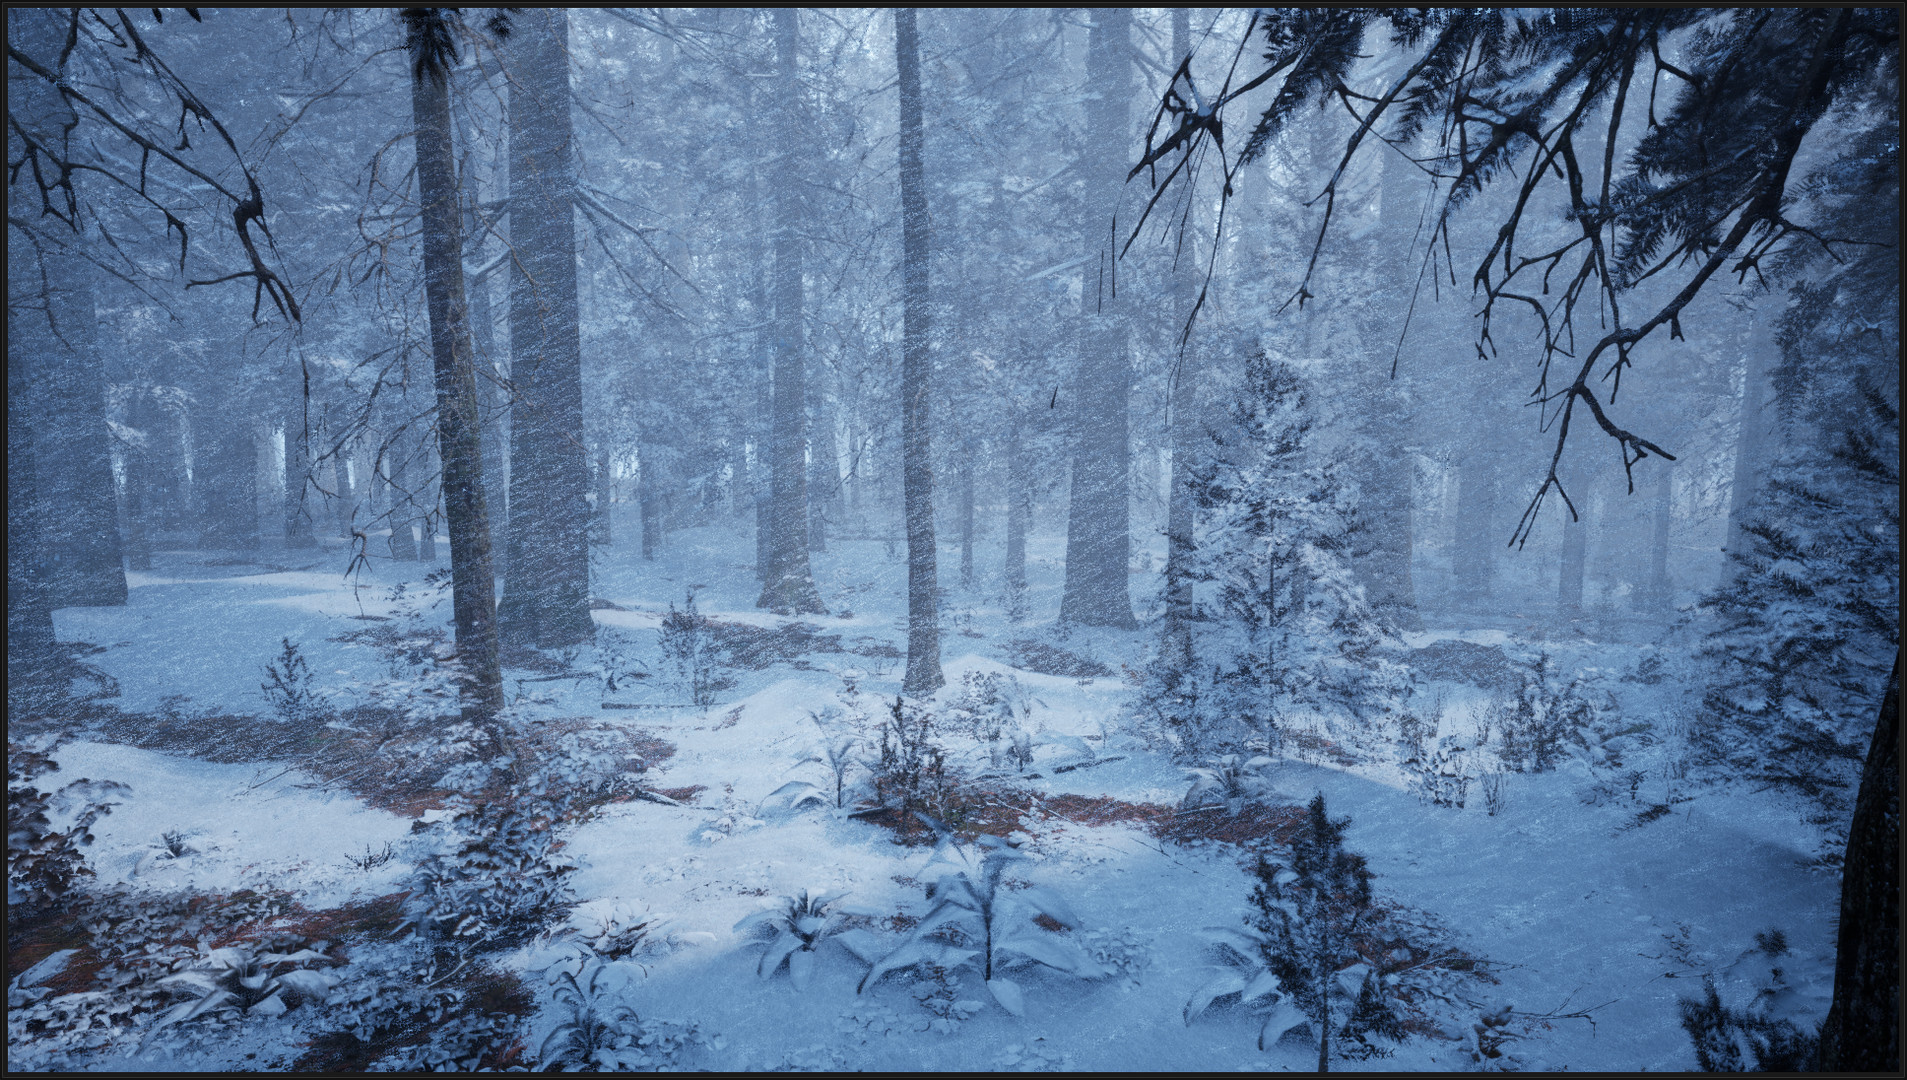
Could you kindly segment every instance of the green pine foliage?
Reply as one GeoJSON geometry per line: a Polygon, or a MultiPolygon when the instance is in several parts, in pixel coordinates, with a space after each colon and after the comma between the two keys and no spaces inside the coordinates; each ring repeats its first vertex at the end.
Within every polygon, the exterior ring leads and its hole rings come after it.
{"type": "Polygon", "coordinates": [[[1371,874],[1363,857],[1344,848],[1344,835],[1351,819],[1331,820],[1322,793],[1311,799],[1304,824],[1293,842],[1289,862],[1281,865],[1260,856],[1252,870],[1256,881],[1250,899],[1254,911],[1246,919],[1259,940],[1261,957],[1285,995],[1308,1019],[1314,1032],[1319,1034],[1321,1063],[1327,1059],[1333,1013],[1350,1012],[1341,1033],[1358,1038],[1393,1030],[1396,1020],[1382,1000],[1382,986],[1367,977],[1351,989],[1341,984],[1340,973],[1362,961],[1354,941],[1372,911],[1371,874]]]}
{"type": "Polygon", "coordinates": [[[1192,569],[1201,609],[1186,653],[1164,648],[1151,676],[1157,692],[1143,695],[1158,704],[1179,751],[1196,758],[1275,740],[1280,711],[1301,710],[1358,717],[1395,686],[1396,673],[1381,655],[1387,629],[1368,603],[1351,567],[1352,545],[1360,529],[1356,490],[1333,466],[1317,463],[1310,444],[1312,405],[1302,378],[1292,366],[1254,346],[1244,350],[1243,373],[1227,423],[1212,433],[1212,447],[1194,465],[1190,485],[1199,515],[1192,569]]]}
{"type": "MultiPolygon", "coordinates": [[[[1707,723],[1696,732],[1696,746],[1710,764],[1810,800],[1833,852],[1871,731],[1878,698],[1898,644],[1900,541],[1898,251],[1894,246],[1842,245],[1795,253],[1778,270],[1795,281],[1777,336],[1784,356],[1774,375],[1775,396],[1790,449],[1772,463],[1761,493],[1731,580],[1703,600],[1718,622],[1705,651],[1716,667],[1705,697],[1707,723]]],[[[1802,184],[1811,199],[1828,208],[1829,232],[1847,237],[1898,232],[1898,109],[1891,107],[1863,112],[1845,151],[1802,184]]]]}

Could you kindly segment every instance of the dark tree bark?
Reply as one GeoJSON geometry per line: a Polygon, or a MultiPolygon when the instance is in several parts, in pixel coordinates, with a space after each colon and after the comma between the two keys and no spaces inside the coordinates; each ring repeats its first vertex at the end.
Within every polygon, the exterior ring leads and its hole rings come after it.
{"type": "Polygon", "coordinates": [[[1010,620],[1017,622],[1025,616],[1026,568],[1026,537],[1030,513],[1031,481],[1025,459],[1024,434],[1024,414],[1018,401],[1010,399],[1007,405],[1007,477],[1005,534],[1003,575],[1007,612],[1010,620]]]}
{"type": "Polygon", "coordinates": [[[386,463],[388,477],[390,537],[389,542],[391,557],[399,561],[416,561],[418,557],[414,528],[415,502],[411,488],[409,457],[414,451],[407,448],[395,448],[386,463]]]}
{"type": "Polygon", "coordinates": [[[1656,466],[1656,492],[1653,516],[1649,578],[1641,594],[1644,608],[1659,609],[1669,606],[1673,597],[1673,585],[1669,575],[1668,560],[1673,513],[1673,462],[1664,460],[1656,466]]]}
{"type": "Polygon", "coordinates": [[[589,472],[585,447],[574,215],[575,181],[568,52],[568,20],[564,8],[527,10],[518,17],[506,47],[511,84],[509,108],[510,239],[515,252],[510,264],[510,331],[514,388],[508,550],[510,571],[498,616],[501,633],[513,646],[561,647],[592,639],[595,630],[588,603],[589,472]]]}
{"type": "Polygon", "coordinates": [[[1090,84],[1098,93],[1087,105],[1090,144],[1094,147],[1086,183],[1085,244],[1099,256],[1086,264],[1078,377],[1073,406],[1074,446],[1061,620],[1082,625],[1136,628],[1129,597],[1130,519],[1128,482],[1130,462],[1128,406],[1131,379],[1126,318],[1117,280],[1116,215],[1126,163],[1131,90],[1130,10],[1092,9],[1088,62],[1090,84]]]}
{"type": "Polygon", "coordinates": [[[1461,603],[1470,606],[1486,606],[1492,594],[1496,551],[1502,540],[1494,530],[1496,479],[1485,452],[1474,445],[1463,451],[1457,465],[1458,487],[1454,543],[1453,569],[1461,603]]]}
{"type": "Polygon", "coordinates": [[[913,696],[926,696],[945,683],[940,661],[937,606],[937,553],[934,516],[930,418],[928,412],[931,389],[929,240],[923,159],[924,139],[916,14],[912,8],[895,9],[896,44],[900,97],[900,168],[903,238],[903,364],[902,383],[903,509],[908,551],[908,657],[902,690],[913,696]]]}
{"type": "Polygon", "coordinates": [[[1900,653],[1897,649],[1859,786],[1844,859],[1834,987],[1829,1013],[1821,1028],[1816,1065],[1818,1071],[1900,1073],[1899,1029],[1900,1015],[1900,653]]]}
{"type": "MultiPolygon", "coordinates": [[[[36,452],[32,435],[34,419],[29,401],[29,375],[22,335],[13,332],[19,313],[12,294],[13,274],[9,274],[7,362],[7,603],[7,669],[9,686],[24,686],[41,676],[54,654],[55,633],[50,600],[45,587],[36,452]]],[[[21,248],[9,245],[9,264],[13,262],[21,248]]]]}
{"type": "Polygon", "coordinates": [[[193,434],[194,490],[201,548],[228,551],[253,551],[259,547],[257,496],[257,453],[254,427],[249,418],[236,414],[227,403],[205,401],[206,391],[197,404],[193,434]]]}
{"type": "Polygon", "coordinates": [[[1354,378],[1362,393],[1360,444],[1353,468],[1361,491],[1359,511],[1369,530],[1353,562],[1373,609],[1407,629],[1421,629],[1413,576],[1414,503],[1414,459],[1407,446],[1414,430],[1406,397],[1392,372],[1394,349],[1406,322],[1398,304],[1384,302],[1398,295],[1408,297],[1416,281],[1416,265],[1396,254],[1412,250],[1422,202],[1421,173],[1394,151],[1382,157],[1377,227],[1373,230],[1372,263],[1379,287],[1364,321],[1364,354],[1355,358],[1354,378]]]}
{"type": "MultiPolygon", "coordinates": [[[[10,193],[8,212],[37,218],[47,230],[47,239],[30,239],[9,227],[9,248],[21,247],[20,260],[9,259],[9,342],[18,341],[27,370],[25,386],[39,473],[31,486],[41,501],[39,555],[44,562],[43,588],[52,607],[125,604],[127,599],[106,409],[104,365],[96,347],[95,268],[73,250],[88,238],[53,215],[35,215],[24,199],[18,206],[10,193]]],[[[10,163],[25,159],[18,123],[42,143],[64,144],[77,117],[55,87],[39,78],[10,79],[8,150],[10,163]]],[[[69,17],[62,9],[17,9],[8,13],[8,45],[51,69],[60,69],[69,17]]],[[[67,177],[75,203],[84,206],[87,197],[82,172],[67,177]]]]}
{"type": "MultiPolygon", "coordinates": [[[[1198,452],[1199,427],[1196,416],[1199,373],[1190,340],[1182,342],[1176,350],[1171,384],[1170,405],[1171,469],[1167,502],[1167,553],[1164,574],[1165,621],[1162,638],[1170,670],[1186,670],[1193,659],[1189,624],[1195,614],[1190,564],[1196,550],[1194,502],[1190,484],[1193,458],[1198,452]]],[[[1187,245],[1171,275],[1172,341],[1179,342],[1194,301],[1191,276],[1196,262],[1188,243],[1196,227],[1189,219],[1181,225],[1187,245]]],[[[1175,66],[1190,55],[1189,9],[1173,8],[1171,15],[1172,39],[1171,61],[1175,66]]]]}
{"type": "Polygon", "coordinates": [[[771,478],[767,572],[757,606],[785,614],[826,613],[813,581],[809,559],[807,472],[805,457],[805,350],[803,264],[800,197],[795,183],[802,148],[797,122],[797,18],[794,8],[777,8],[774,13],[774,29],[781,100],[780,153],[774,187],[773,286],[775,310],[773,432],[769,450],[771,478]]]}
{"type": "Polygon", "coordinates": [[[978,467],[979,447],[976,440],[969,436],[962,440],[960,475],[959,524],[960,546],[960,577],[962,585],[971,588],[974,576],[974,548],[975,532],[976,472],[978,467]]]}
{"type": "Polygon", "coordinates": [[[595,479],[596,493],[595,519],[596,527],[596,542],[604,547],[613,546],[612,510],[613,482],[610,457],[607,448],[599,448],[596,457],[595,479]]]}
{"type": "MultiPolygon", "coordinates": [[[[364,516],[358,503],[362,496],[364,487],[354,475],[354,465],[357,458],[355,437],[347,439],[335,449],[331,462],[335,475],[335,485],[333,489],[336,494],[334,527],[338,536],[347,540],[351,538],[353,529],[364,516]]],[[[331,448],[333,441],[339,437],[335,434],[326,440],[327,449],[331,448]]]]}
{"type": "Polygon", "coordinates": [[[308,407],[308,388],[300,372],[283,419],[284,461],[283,465],[284,519],[284,535],[286,546],[291,549],[308,549],[317,546],[315,522],[322,497],[313,485],[315,466],[312,448],[316,433],[311,430],[312,414],[308,407]]]}
{"type": "Polygon", "coordinates": [[[419,57],[412,86],[418,177],[423,216],[426,297],[430,323],[439,444],[443,463],[443,490],[450,543],[455,643],[465,682],[463,714],[467,720],[488,721],[503,705],[496,619],[495,586],[490,554],[491,540],[485,505],[473,352],[464,287],[460,214],[452,151],[448,86],[442,66],[427,64],[428,28],[417,23],[434,18],[441,33],[442,12],[432,10],[413,22],[413,55],[419,57]]]}
{"type": "Polygon", "coordinates": [[[1558,609],[1565,619],[1582,615],[1588,532],[1592,518],[1592,474],[1586,469],[1577,468],[1568,494],[1575,507],[1577,519],[1564,521],[1559,570],[1558,609]]]}

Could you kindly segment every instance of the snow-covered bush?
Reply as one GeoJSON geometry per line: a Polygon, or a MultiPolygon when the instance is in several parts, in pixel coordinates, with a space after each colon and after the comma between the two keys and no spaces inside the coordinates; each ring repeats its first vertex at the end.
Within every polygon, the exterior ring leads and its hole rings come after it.
{"type": "Polygon", "coordinates": [[[561,1017],[542,1042],[537,1057],[542,1071],[586,1072],[610,1072],[651,1070],[675,1064],[672,1049],[658,1054],[667,1041],[646,1030],[634,1008],[608,999],[600,984],[607,967],[599,963],[585,966],[586,978],[581,982],[570,972],[558,972],[553,996],[561,1017]]]}
{"type": "Polygon", "coordinates": [[[186,992],[190,998],[155,1019],[152,1030],[156,1032],[172,1024],[189,1021],[218,1010],[252,1016],[277,1016],[308,999],[323,1002],[336,982],[330,975],[301,965],[329,961],[322,951],[304,947],[288,952],[264,951],[243,944],[212,949],[201,945],[199,958],[189,967],[160,981],[162,987],[186,992]]]}
{"type": "Polygon", "coordinates": [[[461,808],[449,821],[436,823],[432,828],[446,834],[452,849],[427,856],[418,865],[415,889],[408,904],[405,922],[433,944],[464,950],[489,951],[516,946],[568,911],[572,903],[566,879],[575,866],[557,852],[550,828],[561,809],[549,804],[531,809],[504,802],[485,802],[461,808]]]}
{"type": "Polygon", "coordinates": [[[940,811],[953,778],[947,766],[946,753],[937,740],[933,712],[925,706],[907,702],[898,695],[879,726],[875,757],[864,763],[873,775],[876,797],[881,805],[896,807],[904,811],[940,811]]]}
{"type": "Polygon", "coordinates": [[[559,1020],[539,1045],[537,1060],[540,1071],[590,1072],[653,1071],[679,1071],[688,1067],[688,1055],[699,1048],[720,1048],[723,1040],[706,1032],[697,1024],[665,1019],[643,1018],[634,1009],[613,999],[620,991],[604,984],[612,966],[591,961],[577,975],[559,971],[551,977],[559,1020]]]}
{"type": "Polygon", "coordinates": [[[805,990],[812,976],[814,960],[821,944],[833,939],[865,962],[873,962],[879,954],[871,933],[860,929],[844,929],[844,917],[857,913],[838,905],[844,892],[814,894],[804,889],[798,897],[775,896],[763,909],[741,919],[734,926],[735,931],[748,930],[766,948],[758,964],[758,974],[765,980],[785,965],[796,990],[805,990]]]}
{"type": "Polygon", "coordinates": [[[684,606],[679,610],[672,602],[660,625],[660,647],[665,660],[675,672],[681,686],[689,693],[692,704],[698,707],[712,706],[719,693],[736,685],[725,663],[710,619],[697,610],[693,588],[686,592],[684,606]]]}
{"type": "Polygon", "coordinates": [[[1462,809],[1466,806],[1470,785],[1475,778],[1471,772],[1468,749],[1452,737],[1446,736],[1439,739],[1435,750],[1421,757],[1405,760],[1404,766],[1409,776],[1410,789],[1423,803],[1443,808],[1462,809]]]}
{"type": "Polygon", "coordinates": [[[860,747],[860,741],[852,735],[830,736],[822,745],[819,753],[811,754],[797,762],[795,768],[811,764],[821,765],[828,770],[831,786],[826,788],[811,781],[796,779],[783,784],[763,800],[764,806],[771,800],[785,800],[786,809],[796,810],[811,802],[840,809],[845,807],[846,777],[858,762],[854,754],[860,747]]]}
{"type": "Polygon", "coordinates": [[[1487,815],[1494,817],[1505,813],[1508,807],[1508,774],[1500,769],[1490,769],[1481,776],[1481,790],[1487,815]]]}
{"type": "Polygon", "coordinates": [[[1724,1006],[1712,976],[1705,976],[1702,998],[1678,1000],[1681,1025],[1692,1041],[1700,1069],[1706,1072],[1738,1072],[1745,1071],[1794,1072],[1811,1070],[1818,1036],[1787,1018],[1802,997],[1783,967],[1791,953],[1784,931],[1771,927],[1754,935],[1755,945],[1725,971],[1728,975],[1747,976],[1756,993],[1745,1009],[1736,1010],[1724,1006]]]}
{"type": "Polygon", "coordinates": [[[1245,758],[1241,755],[1223,755],[1206,766],[1192,769],[1187,776],[1193,783],[1181,803],[1183,810],[1206,805],[1222,805],[1232,814],[1238,814],[1248,802],[1268,798],[1274,795],[1272,784],[1262,771],[1274,762],[1271,757],[1259,756],[1245,758]]]}
{"type": "Polygon", "coordinates": [[[118,804],[102,801],[107,796],[129,790],[124,785],[108,781],[77,780],[49,793],[31,782],[60,768],[47,751],[39,751],[11,741],[7,745],[7,901],[10,915],[31,913],[59,905],[71,896],[80,879],[93,876],[81,849],[92,843],[91,826],[118,804]],[[63,828],[55,828],[52,816],[61,804],[75,808],[73,820],[63,828]]]}
{"type": "Polygon", "coordinates": [[[574,912],[569,924],[556,936],[578,940],[594,956],[603,960],[619,960],[639,955],[653,948],[666,947],[667,941],[661,936],[668,919],[637,904],[620,901],[606,907],[580,908],[574,912]]]}
{"type": "Polygon", "coordinates": [[[1253,867],[1252,911],[1242,929],[1214,928],[1208,932],[1220,972],[1190,997],[1183,1013],[1188,1026],[1216,999],[1231,997],[1267,1009],[1258,1044],[1262,1050],[1293,1029],[1307,1023],[1318,1039],[1320,1071],[1328,1067],[1332,1032],[1363,1042],[1367,1036],[1397,1031],[1397,1020],[1387,1001],[1387,979],[1362,960],[1355,940],[1372,908],[1370,875],[1362,857],[1343,849],[1343,835],[1350,819],[1330,820],[1321,793],[1310,802],[1305,822],[1293,843],[1289,865],[1279,865],[1259,856],[1253,867]]]}
{"type": "Polygon", "coordinates": [[[1341,476],[1338,464],[1319,460],[1311,445],[1312,404],[1297,370],[1254,347],[1246,352],[1242,382],[1233,390],[1230,422],[1213,433],[1214,445],[1193,464],[1190,482],[1197,508],[1196,547],[1189,571],[1198,583],[1199,612],[1189,625],[1170,626],[1140,696],[1180,755],[1196,758],[1238,750],[1250,742],[1277,742],[1279,716],[1295,708],[1361,718],[1374,702],[1390,699],[1401,686],[1401,668],[1383,652],[1388,629],[1366,600],[1352,567],[1353,536],[1360,530],[1356,487],[1341,476]]]}
{"type": "MultiPolygon", "coordinates": [[[[1076,929],[1082,924],[1058,893],[1039,885],[1017,888],[1002,884],[1007,865],[1029,858],[1015,841],[983,835],[975,842],[986,849],[976,878],[964,870],[946,870],[927,890],[932,907],[898,947],[876,962],[858,986],[861,992],[890,972],[923,965],[936,965],[950,971],[963,966],[976,966],[995,1000],[1012,1015],[1024,1015],[1023,988],[1002,973],[1013,966],[1035,964],[1084,978],[1100,978],[1106,972],[1073,943],[1037,925],[1033,920],[1040,915],[1065,928],[1076,929]]],[[[943,823],[922,817],[943,838],[936,857],[951,846],[951,832],[943,823]]]]}
{"type": "Polygon", "coordinates": [[[1514,699],[1496,702],[1486,723],[1497,733],[1496,753],[1508,769],[1519,772],[1547,772],[1559,765],[1570,743],[1588,749],[1589,729],[1599,714],[1589,695],[1586,677],[1580,674],[1566,683],[1560,677],[1555,661],[1545,653],[1541,653],[1530,663],[1514,699]]]}
{"type": "Polygon", "coordinates": [[[259,685],[268,702],[281,721],[291,724],[303,725],[323,719],[328,711],[323,698],[313,687],[314,677],[298,645],[286,637],[282,639],[282,652],[264,667],[266,681],[259,685]]]}

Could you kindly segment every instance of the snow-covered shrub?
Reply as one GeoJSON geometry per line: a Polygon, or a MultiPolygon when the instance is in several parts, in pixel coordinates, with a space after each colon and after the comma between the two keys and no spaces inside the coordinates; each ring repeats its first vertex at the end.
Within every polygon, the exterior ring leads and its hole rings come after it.
{"type": "Polygon", "coordinates": [[[661,932],[667,924],[666,918],[637,904],[618,902],[604,909],[578,909],[560,935],[581,942],[594,956],[603,960],[619,960],[640,955],[648,950],[667,946],[661,932]]]}
{"type": "Polygon", "coordinates": [[[574,974],[559,972],[553,996],[563,1015],[543,1041],[537,1055],[542,1071],[587,1072],[634,1071],[649,1063],[648,1056],[639,1044],[643,1032],[636,1011],[618,1002],[604,1001],[598,985],[606,967],[600,964],[587,967],[587,979],[580,984],[574,974]]]}
{"type": "Polygon", "coordinates": [[[709,618],[698,611],[693,588],[686,592],[684,606],[679,610],[672,602],[660,625],[660,649],[695,706],[706,707],[714,704],[717,694],[736,685],[734,678],[730,676],[709,618]]]}
{"type": "Polygon", "coordinates": [[[820,946],[829,939],[837,941],[861,960],[871,963],[879,955],[873,937],[865,930],[844,928],[843,919],[853,912],[838,905],[844,892],[814,894],[804,889],[798,897],[775,896],[763,909],[743,918],[734,925],[735,931],[748,930],[766,948],[758,964],[758,974],[765,980],[785,965],[796,990],[805,990],[812,976],[814,959],[820,946]]]}
{"type": "Polygon", "coordinates": [[[1487,814],[1492,817],[1502,815],[1508,808],[1508,774],[1500,769],[1490,769],[1481,776],[1481,789],[1487,814]]]}
{"type": "Polygon", "coordinates": [[[1214,1000],[1235,995],[1243,1003],[1265,1002],[1268,1007],[1258,1042],[1263,1050],[1285,1033],[1307,1022],[1319,1041],[1321,1071],[1328,1065],[1332,1030],[1350,1038],[1394,1030],[1395,1019],[1385,1001],[1385,978],[1369,979],[1373,973],[1356,949],[1356,936],[1372,910],[1371,876],[1362,857],[1343,849],[1343,835],[1350,819],[1330,820],[1321,793],[1310,802],[1305,822],[1293,843],[1290,864],[1281,866],[1259,856],[1253,868],[1252,912],[1241,930],[1214,928],[1209,934],[1221,972],[1190,998],[1183,1013],[1188,1026],[1214,1000]]]}
{"type": "Polygon", "coordinates": [[[268,702],[281,721],[292,724],[303,725],[322,719],[328,711],[322,697],[313,687],[314,677],[299,647],[286,637],[282,639],[282,652],[264,667],[266,681],[259,685],[268,702]]]}
{"type": "MultiPolygon", "coordinates": [[[[1033,920],[1041,915],[1067,929],[1076,929],[1082,924],[1058,893],[1041,886],[1017,888],[1002,884],[1007,864],[1029,858],[1013,840],[983,835],[975,842],[985,849],[977,879],[965,870],[946,870],[927,890],[932,907],[898,947],[875,963],[857,988],[862,991],[890,972],[922,965],[936,965],[950,971],[963,966],[976,966],[995,1000],[1012,1015],[1024,1015],[1024,990],[1002,973],[1013,966],[1035,964],[1084,978],[1099,978],[1106,972],[1071,942],[1038,926],[1033,920]]],[[[949,846],[951,833],[946,824],[922,817],[943,839],[936,856],[949,846]]]]}
{"type": "Polygon", "coordinates": [[[1708,1073],[1737,1073],[1751,1070],[1769,1072],[1799,1072],[1812,1066],[1817,1038],[1788,1020],[1754,1010],[1733,1010],[1722,1003],[1711,976],[1704,976],[1704,995],[1698,999],[1678,999],[1681,1026],[1690,1037],[1700,1071],[1708,1073]]]}
{"type": "Polygon", "coordinates": [[[1078,943],[1091,959],[1110,975],[1117,974],[1127,989],[1137,988],[1150,962],[1150,946],[1142,935],[1131,926],[1115,931],[1107,929],[1082,931],[1077,934],[1078,943]]]}
{"type": "Polygon", "coordinates": [[[813,782],[799,779],[787,782],[764,798],[764,806],[769,800],[785,799],[787,809],[796,810],[810,802],[841,808],[845,806],[846,777],[857,763],[855,753],[860,747],[860,740],[850,735],[831,736],[822,745],[819,753],[811,754],[797,762],[795,768],[810,764],[823,765],[829,772],[831,787],[825,788],[813,782]]]}
{"type": "Polygon", "coordinates": [[[91,826],[118,804],[103,801],[104,797],[129,790],[124,785],[108,781],[77,780],[49,793],[33,785],[40,776],[60,769],[48,751],[41,751],[9,741],[7,745],[7,899],[10,915],[30,913],[57,906],[71,896],[80,879],[93,876],[81,849],[92,843],[91,826]],[[62,805],[75,807],[74,819],[64,828],[55,828],[51,815],[62,805]]]}
{"type": "Polygon", "coordinates": [[[1170,626],[1140,695],[1180,754],[1196,759],[1240,749],[1251,741],[1277,741],[1279,716],[1295,708],[1361,718],[1373,702],[1389,700],[1401,686],[1401,669],[1383,651],[1389,629],[1366,600],[1352,566],[1353,537],[1360,529],[1356,487],[1312,448],[1312,403],[1297,370],[1253,347],[1246,352],[1242,384],[1233,389],[1230,422],[1213,433],[1214,444],[1192,464],[1190,483],[1196,505],[1195,550],[1189,571],[1198,583],[1199,610],[1189,624],[1170,626]]]}
{"type": "Polygon", "coordinates": [[[520,1038],[521,1020],[506,1013],[465,1011],[454,1014],[447,1020],[430,1028],[422,1042],[402,1046],[371,1064],[366,1071],[412,1073],[437,1072],[474,1072],[486,1069],[486,1061],[504,1057],[520,1038]]]}
{"type": "Polygon", "coordinates": [[[1473,781],[1467,749],[1450,736],[1438,740],[1436,749],[1423,757],[1407,760],[1404,764],[1409,776],[1411,790],[1424,803],[1442,808],[1463,809],[1466,805],[1470,785],[1473,781]]]}
{"type": "Polygon", "coordinates": [[[1206,766],[1192,769],[1186,778],[1193,781],[1180,806],[1185,809],[1208,805],[1222,805],[1232,814],[1238,814],[1248,802],[1271,797],[1275,794],[1271,782],[1262,771],[1273,763],[1273,758],[1262,756],[1245,758],[1241,755],[1223,755],[1206,766]]]}
{"type": "Polygon", "coordinates": [[[1496,752],[1506,767],[1517,772],[1547,772],[1559,765],[1569,743],[1588,748],[1588,729],[1599,713],[1587,693],[1586,680],[1580,675],[1566,683],[1560,679],[1555,662],[1544,652],[1529,665],[1517,695],[1508,702],[1497,701],[1487,722],[1498,733],[1496,752]]]}
{"type": "Polygon", "coordinates": [[[879,726],[876,757],[864,763],[873,775],[877,800],[883,805],[896,807],[904,811],[940,811],[953,778],[947,767],[945,750],[940,746],[935,731],[934,716],[930,708],[907,702],[898,696],[879,726]]]}
{"type": "Polygon", "coordinates": [[[261,951],[246,944],[211,949],[201,945],[199,958],[190,967],[160,981],[161,986],[187,993],[190,998],[154,1020],[153,1032],[221,1010],[252,1016],[277,1016],[308,999],[323,1002],[336,982],[330,975],[301,965],[330,961],[321,951],[303,947],[290,952],[261,951]]]}
{"type": "Polygon", "coordinates": [[[433,824],[455,847],[428,856],[418,864],[416,886],[408,903],[406,922],[432,943],[464,950],[490,951],[516,946],[568,911],[572,902],[565,877],[575,869],[571,861],[557,853],[550,826],[561,812],[554,804],[528,808],[509,803],[491,801],[463,807],[449,821],[433,824]]]}

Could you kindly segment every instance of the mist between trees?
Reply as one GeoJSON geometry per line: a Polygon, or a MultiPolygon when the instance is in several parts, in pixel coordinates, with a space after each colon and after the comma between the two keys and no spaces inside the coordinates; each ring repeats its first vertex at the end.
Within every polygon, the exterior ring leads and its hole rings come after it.
{"type": "Polygon", "coordinates": [[[168,550],[345,574],[397,562],[448,566],[460,711],[505,756],[505,670],[595,642],[605,559],[661,566],[686,535],[728,537],[764,613],[849,619],[858,599],[816,575],[814,557],[846,543],[905,562],[905,695],[934,695],[955,635],[995,611],[1013,640],[1089,654],[1106,639],[1144,642],[1133,711],[1184,758],[1278,747],[1301,711],[1378,724],[1410,686],[1430,630],[1497,630],[1514,640],[1648,640],[1701,700],[1691,751],[1712,769],[1806,799],[1825,848],[1865,863],[1849,836],[1898,638],[1898,24],[1878,9],[1602,9],[1586,11],[573,9],[189,10],[8,9],[8,660],[10,681],[59,683],[75,670],[53,631],[56,609],[117,605],[168,550]]]}

